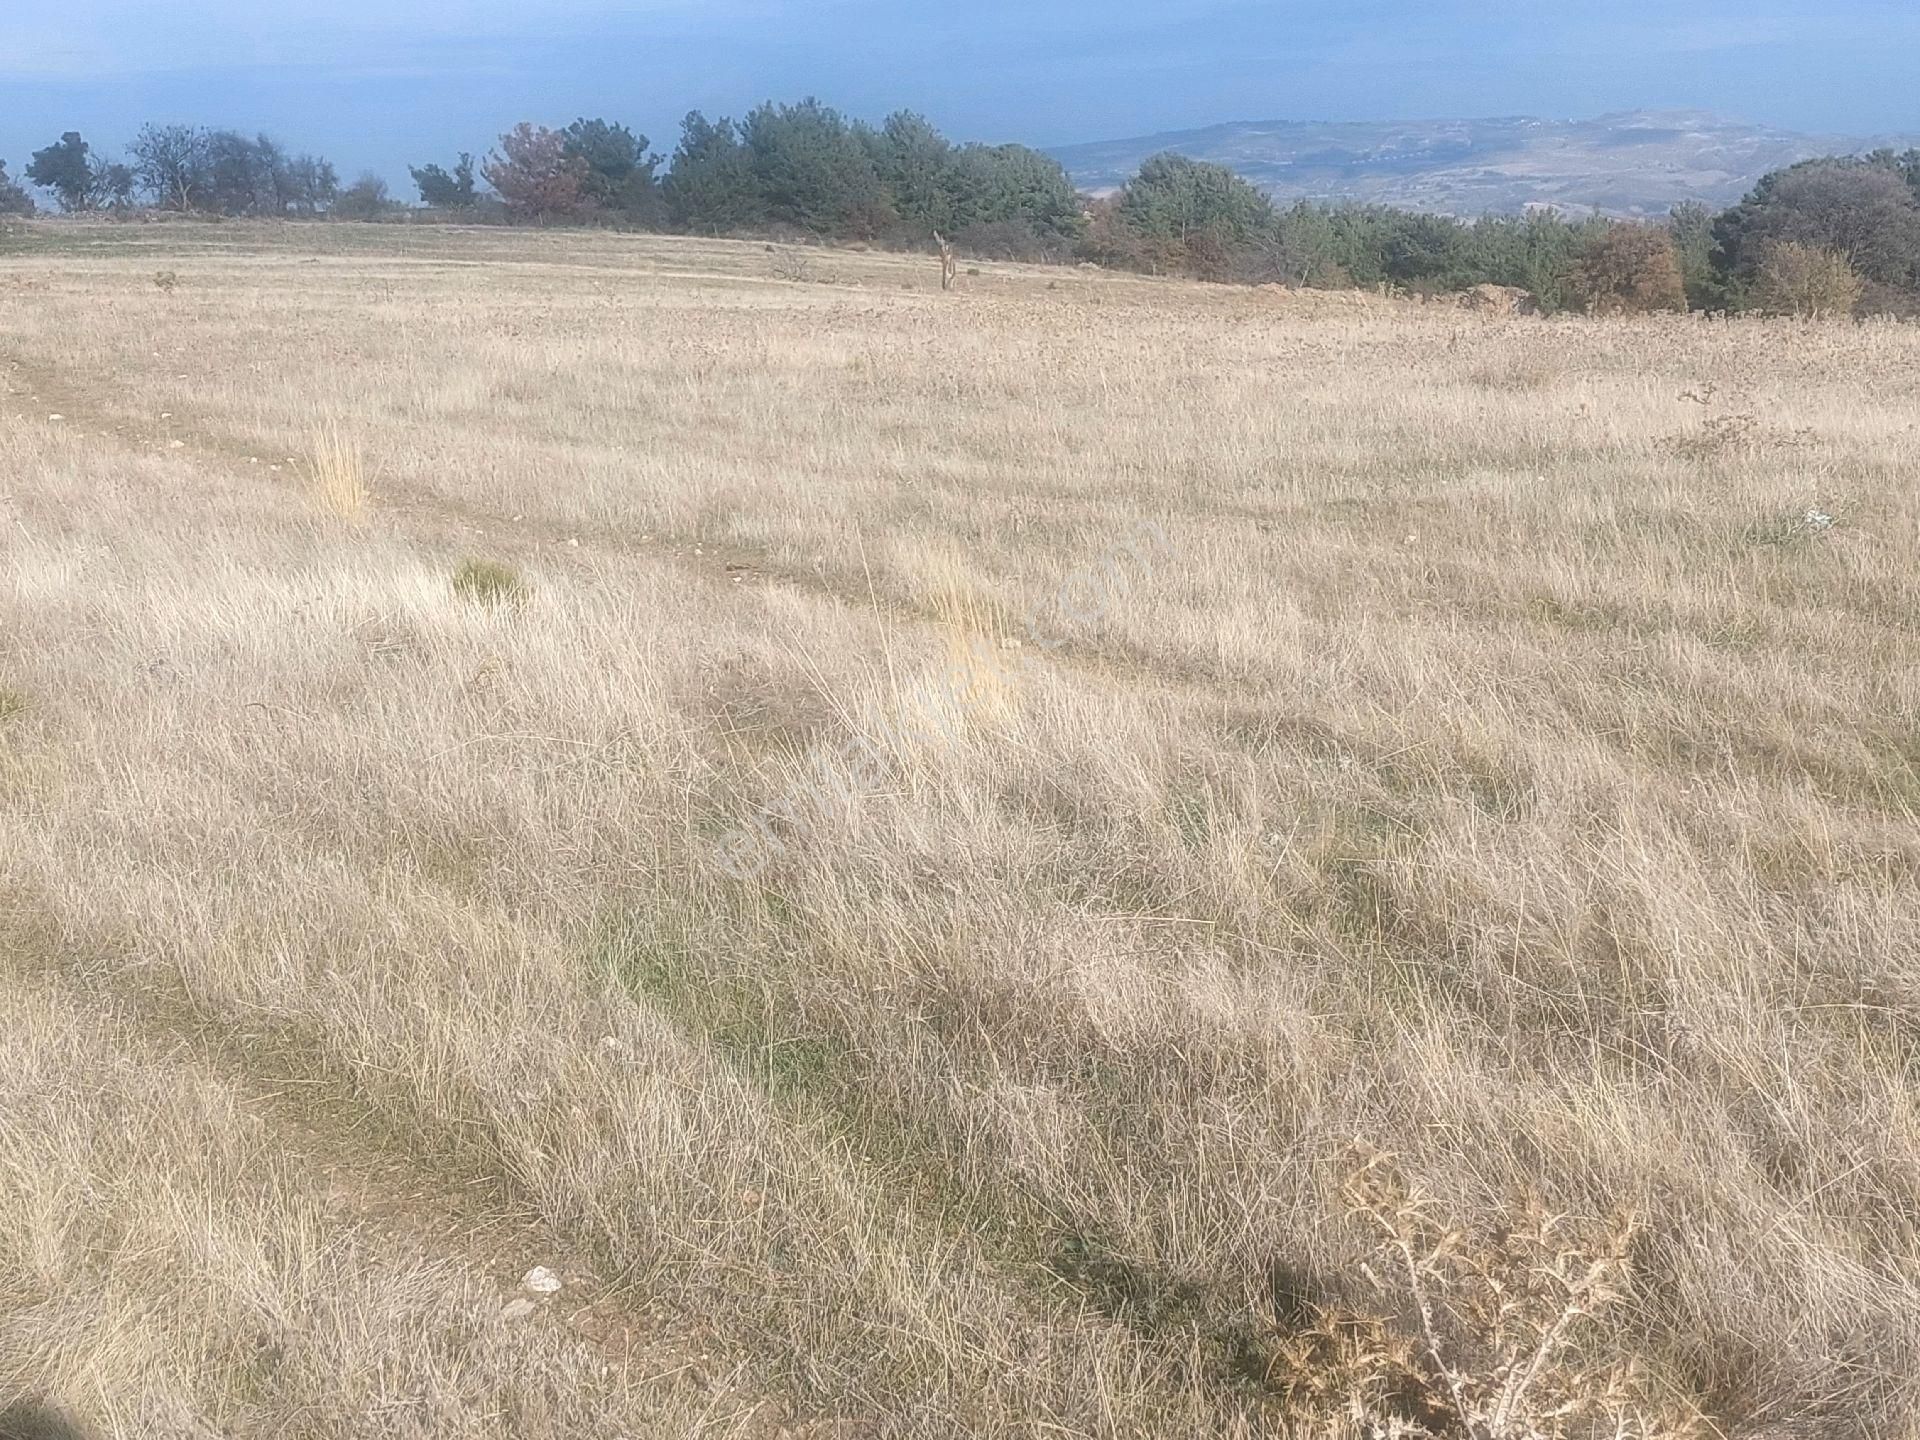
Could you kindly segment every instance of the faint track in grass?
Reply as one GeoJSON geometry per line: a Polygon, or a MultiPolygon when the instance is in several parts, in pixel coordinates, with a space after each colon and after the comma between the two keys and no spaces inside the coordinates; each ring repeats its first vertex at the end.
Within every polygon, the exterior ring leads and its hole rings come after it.
{"type": "Polygon", "coordinates": [[[710,1412],[716,1420],[712,1433],[732,1437],[813,1434],[807,1423],[785,1420],[787,1406],[754,1389],[745,1361],[710,1329],[642,1301],[623,1275],[612,1274],[578,1240],[541,1218],[500,1173],[437,1165],[407,1144],[390,1117],[354,1095],[347,1080],[328,1074],[293,1037],[199,1014],[188,996],[145,971],[129,985],[120,970],[104,971],[62,939],[60,921],[21,896],[0,918],[0,974],[12,985],[50,981],[71,994],[129,1058],[163,1075],[192,1067],[215,1079],[272,1137],[275,1154],[348,1234],[386,1242],[397,1251],[491,1283],[497,1307],[523,1297],[521,1280],[538,1264],[564,1277],[564,1287],[515,1324],[549,1328],[592,1364],[629,1376],[636,1393],[710,1412]]]}

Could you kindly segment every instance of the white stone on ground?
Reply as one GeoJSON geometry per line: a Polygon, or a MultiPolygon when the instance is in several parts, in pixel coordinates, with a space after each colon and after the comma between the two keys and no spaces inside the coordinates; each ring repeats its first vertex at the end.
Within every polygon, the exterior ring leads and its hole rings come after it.
{"type": "Polygon", "coordinates": [[[526,1290],[539,1294],[553,1294],[562,1288],[563,1282],[559,1275],[544,1266],[536,1266],[525,1275],[522,1284],[526,1290]]]}

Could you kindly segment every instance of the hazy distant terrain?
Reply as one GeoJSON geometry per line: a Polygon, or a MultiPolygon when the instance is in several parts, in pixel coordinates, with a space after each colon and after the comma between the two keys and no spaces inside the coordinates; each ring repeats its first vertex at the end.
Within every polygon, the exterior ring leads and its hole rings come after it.
{"type": "Polygon", "coordinates": [[[1768,171],[1808,158],[1912,141],[1801,134],[1693,111],[1635,111],[1584,121],[1557,121],[1523,117],[1405,122],[1237,122],[1201,129],[1053,149],[1080,187],[1098,192],[1122,186],[1148,155],[1168,150],[1229,166],[1281,199],[1356,200],[1456,214],[1509,213],[1540,205],[1623,214],[1662,214],[1686,199],[1722,206],[1736,202],[1768,171]]]}

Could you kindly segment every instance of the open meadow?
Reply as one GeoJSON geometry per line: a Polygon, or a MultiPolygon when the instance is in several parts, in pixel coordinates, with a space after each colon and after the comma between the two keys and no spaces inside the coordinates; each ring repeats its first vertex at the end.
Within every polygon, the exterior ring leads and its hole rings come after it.
{"type": "Polygon", "coordinates": [[[66,1415],[87,1436],[563,1437],[1920,1437],[1920,330],[1909,325],[1489,317],[1454,307],[987,264],[944,295],[930,258],[588,233],[185,223],[21,226],[0,248],[0,1412],[66,1415]]]}

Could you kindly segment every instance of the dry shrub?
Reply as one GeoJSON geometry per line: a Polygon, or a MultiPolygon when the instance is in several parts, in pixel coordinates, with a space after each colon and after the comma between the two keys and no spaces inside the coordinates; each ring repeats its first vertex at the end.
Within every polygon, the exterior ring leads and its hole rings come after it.
{"type": "Polygon", "coordinates": [[[359,447],[336,422],[327,422],[315,428],[310,437],[306,467],[311,494],[320,508],[345,522],[361,521],[371,500],[371,491],[359,447]]]}
{"type": "Polygon", "coordinates": [[[1474,385],[1487,390],[1521,393],[1530,393],[1547,391],[1564,382],[1566,370],[1560,361],[1537,357],[1516,357],[1511,359],[1481,365],[1473,369],[1468,377],[1474,385]]]}
{"type": "Polygon", "coordinates": [[[1612,315],[1686,311],[1687,305],[1683,274],[1671,235],[1664,229],[1634,224],[1619,224],[1611,226],[1584,245],[1568,277],[1568,291],[1577,305],[1593,314],[1612,315]]]}
{"type": "Polygon", "coordinates": [[[1062,242],[1042,234],[1028,222],[1015,220],[978,223],[961,228],[952,238],[957,249],[972,256],[989,260],[1032,263],[1045,263],[1059,260],[1065,252],[1062,242]]]}
{"type": "Polygon", "coordinates": [[[1852,317],[1864,296],[1864,282],[1844,255],[1823,247],[1789,241],[1770,248],[1757,277],[1755,299],[1759,308],[1768,313],[1810,319],[1852,317]]]}
{"type": "Polygon", "coordinates": [[[1454,1224],[1436,1199],[1406,1180],[1390,1155],[1362,1147],[1345,1186],[1352,1214],[1374,1237],[1374,1254],[1363,1269],[1383,1298],[1413,1317],[1407,1326],[1381,1316],[1319,1310],[1313,1323],[1281,1341],[1270,1375],[1313,1423],[1378,1437],[1464,1437],[1468,1440],[1559,1440],[1602,1435],[1621,1440],[1691,1440],[1709,1433],[1696,1411],[1659,1393],[1634,1360],[1607,1346],[1601,1319],[1626,1298],[1635,1218],[1624,1210],[1602,1220],[1550,1213],[1534,1195],[1523,1201],[1518,1218],[1504,1227],[1471,1233],[1454,1224]]]}
{"type": "Polygon", "coordinates": [[[1472,286],[1451,300],[1467,311],[1496,316],[1533,315],[1539,313],[1538,303],[1533,295],[1522,287],[1483,283],[1472,286]]]}
{"type": "Polygon", "coordinates": [[[793,248],[781,248],[774,250],[769,265],[774,278],[793,283],[806,283],[813,279],[813,259],[803,252],[793,248]]]}
{"type": "Polygon", "coordinates": [[[1765,425],[1759,415],[1751,409],[1736,409],[1721,403],[1718,387],[1709,383],[1682,393],[1679,398],[1700,407],[1703,414],[1700,427],[1670,438],[1669,443],[1674,452],[1691,459],[1757,455],[1767,451],[1790,450],[1807,447],[1816,441],[1812,432],[1805,428],[1787,429],[1765,425]]]}

